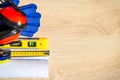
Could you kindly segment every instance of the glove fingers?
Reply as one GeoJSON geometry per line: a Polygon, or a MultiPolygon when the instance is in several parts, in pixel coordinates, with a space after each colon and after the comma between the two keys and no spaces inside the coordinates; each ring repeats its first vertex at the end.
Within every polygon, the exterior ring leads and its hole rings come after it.
{"type": "Polygon", "coordinates": [[[27,21],[28,19],[27,25],[30,25],[33,26],[31,25],[36,26],[40,26],[40,19],[38,18],[27,18],[27,21]]]}
{"type": "Polygon", "coordinates": [[[22,10],[26,15],[31,14],[32,12],[32,14],[36,13],[36,9],[32,8],[30,8],[22,10]]]}
{"type": "Polygon", "coordinates": [[[34,18],[27,18],[28,22],[27,21],[27,25],[34,26],[40,26],[40,18],[36,18],[32,17],[34,18]]]}
{"type": "Polygon", "coordinates": [[[25,10],[23,9],[33,8],[37,9],[37,6],[34,4],[29,4],[27,5],[21,6],[20,9],[25,10]]]}
{"type": "Polygon", "coordinates": [[[31,24],[31,22],[35,23],[39,23],[40,21],[40,19],[38,18],[27,18],[28,24],[30,22],[31,24]]]}
{"type": "Polygon", "coordinates": [[[32,37],[34,33],[23,31],[22,31],[20,35],[25,36],[32,37]]]}
{"type": "Polygon", "coordinates": [[[37,12],[33,14],[31,13],[26,15],[28,19],[29,18],[33,18],[31,17],[37,18],[41,18],[41,14],[37,12]]]}
{"type": "Polygon", "coordinates": [[[37,6],[34,4],[28,4],[30,5],[21,6],[20,9],[27,15],[32,13],[36,13],[37,6]]]}
{"type": "Polygon", "coordinates": [[[32,26],[40,26],[40,23],[34,23],[32,22],[30,23],[31,22],[27,23],[27,25],[32,26]]]}
{"type": "Polygon", "coordinates": [[[24,31],[28,31],[34,33],[38,31],[38,27],[34,26],[30,26],[28,25],[25,30],[21,30],[24,31]]]}

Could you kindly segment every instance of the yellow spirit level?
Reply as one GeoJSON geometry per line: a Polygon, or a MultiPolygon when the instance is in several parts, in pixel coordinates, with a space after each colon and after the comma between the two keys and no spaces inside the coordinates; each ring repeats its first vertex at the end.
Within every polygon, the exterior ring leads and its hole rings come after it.
{"type": "Polygon", "coordinates": [[[19,39],[8,44],[2,45],[0,45],[0,48],[3,49],[33,49],[46,50],[48,49],[48,42],[47,38],[19,38],[19,39]]]}

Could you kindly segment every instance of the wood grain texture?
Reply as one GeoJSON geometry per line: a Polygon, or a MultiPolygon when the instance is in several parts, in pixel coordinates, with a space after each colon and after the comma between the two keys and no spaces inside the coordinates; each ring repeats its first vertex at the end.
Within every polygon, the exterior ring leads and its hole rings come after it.
{"type": "Polygon", "coordinates": [[[49,48],[51,51],[51,53],[49,61],[49,78],[45,79],[0,79],[3,80],[120,80],[120,0],[58,0],[21,0],[22,5],[27,3],[27,4],[32,2],[37,4],[39,7],[38,6],[38,11],[42,13],[41,26],[39,30],[35,35],[35,37],[47,37],[49,40],[49,48]]]}

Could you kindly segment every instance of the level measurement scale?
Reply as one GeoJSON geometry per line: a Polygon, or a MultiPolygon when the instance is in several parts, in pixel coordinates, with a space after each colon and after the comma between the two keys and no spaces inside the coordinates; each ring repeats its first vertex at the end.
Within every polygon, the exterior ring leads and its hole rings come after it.
{"type": "Polygon", "coordinates": [[[11,57],[23,57],[21,56],[28,57],[32,57],[36,56],[40,57],[45,56],[49,56],[49,50],[47,51],[12,51],[11,53],[11,57]]]}

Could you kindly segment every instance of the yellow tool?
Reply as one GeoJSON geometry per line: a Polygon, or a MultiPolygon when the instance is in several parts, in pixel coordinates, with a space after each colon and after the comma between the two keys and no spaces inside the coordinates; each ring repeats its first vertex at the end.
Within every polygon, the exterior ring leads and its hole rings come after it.
{"type": "Polygon", "coordinates": [[[50,52],[49,50],[43,51],[16,51],[4,50],[0,50],[0,63],[5,63],[8,62],[11,58],[12,60],[15,59],[13,60],[18,59],[20,60],[21,59],[41,59],[43,57],[48,57],[50,52]]]}
{"type": "Polygon", "coordinates": [[[18,59],[43,59],[43,57],[48,57],[50,53],[50,51],[48,49],[48,42],[47,38],[19,38],[19,39],[8,44],[2,45],[0,45],[0,63],[4,63],[9,61],[11,59],[15,59],[13,60],[18,59]]]}
{"type": "Polygon", "coordinates": [[[11,57],[36,57],[49,56],[49,50],[45,51],[11,51],[11,57]]]}
{"type": "Polygon", "coordinates": [[[0,45],[0,49],[33,49],[46,50],[48,49],[48,42],[47,38],[19,38],[19,39],[8,44],[2,45],[0,45]]]}

